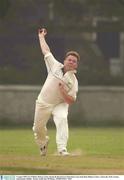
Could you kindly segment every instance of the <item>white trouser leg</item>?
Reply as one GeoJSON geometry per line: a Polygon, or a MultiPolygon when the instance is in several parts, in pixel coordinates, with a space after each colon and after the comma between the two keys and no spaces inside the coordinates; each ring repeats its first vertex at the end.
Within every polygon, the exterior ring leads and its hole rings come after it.
{"type": "Polygon", "coordinates": [[[34,122],[33,129],[36,142],[40,147],[45,144],[47,140],[46,135],[47,137],[47,130],[46,125],[50,117],[52,110],[52,108],[43,103],[38,103],[40,102],[36,101],[35,113],[34,122]]]}
{"type": "Polygon", "coordinates": [[[67,143],[68,139],[68,122],[67,118],[68,114],[68,104],[64,103],[62,103],[58,105],[54,108],[53,113],[53,119],[55,123],[56,127],[56,139],[57,147],[58,151],[60,151],[64,149],[66,150],[67,143]]]}

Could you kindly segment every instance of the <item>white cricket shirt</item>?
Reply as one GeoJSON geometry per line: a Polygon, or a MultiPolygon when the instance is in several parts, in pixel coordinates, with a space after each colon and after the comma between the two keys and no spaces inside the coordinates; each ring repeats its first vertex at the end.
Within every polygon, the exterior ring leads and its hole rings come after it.
{"type": "Polygon", "coordinates": [[[64,82],[66,84],[66,88],[68,92],[68,94],[75,98],[76,100],[76,95],[78,91],[78,82],[76,77],[74,73],[76,72],[74,71],[69,71],[64,74],[63,73],[62,69],[64,66],[64,65],[56,60],[52,54],[50,52],[46,54],[44,58],[46,64],[48,75],[46,80],[44,84],[38,97],[38,101],[41,102],[43,101],[49,104],[55,104],[55,105],[60,103],[64,102],[64,101],[59,89],[59,84],[60,82],[64,82]]]}

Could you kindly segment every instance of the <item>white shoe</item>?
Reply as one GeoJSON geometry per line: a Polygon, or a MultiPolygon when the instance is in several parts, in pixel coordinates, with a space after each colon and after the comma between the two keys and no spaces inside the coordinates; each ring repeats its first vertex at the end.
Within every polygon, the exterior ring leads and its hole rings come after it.
{"type": "Polygon", "coordinates": [[[42,156],[46,156],[48,146],[49,140],[49,138],[47,136],[46,144],[41,147],[40,150],[40,155],[42,156]]]}
{"type": "Polygon", "coordinates": [[[64,156],[69,156],[70,154],[71,153],[67,152],[67,150],[63,149],[65,150],[59,151],[59,155],[64,156]]]}

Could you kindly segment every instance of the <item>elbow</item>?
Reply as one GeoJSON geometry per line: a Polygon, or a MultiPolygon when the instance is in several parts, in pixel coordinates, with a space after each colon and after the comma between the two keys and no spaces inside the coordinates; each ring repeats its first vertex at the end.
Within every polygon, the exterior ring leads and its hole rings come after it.
{"type": "Polygon", "coordinates": [[[50,50],[42,50],[42,52],[44,56],[49,53],[50,53],[50,50]]]}
{"type": "Polygon", "coordinates": [[[68,99],[67,100],[66,102],[70,105],[74,103],[75,101],[76,100],[72,97],[68,99]]]}

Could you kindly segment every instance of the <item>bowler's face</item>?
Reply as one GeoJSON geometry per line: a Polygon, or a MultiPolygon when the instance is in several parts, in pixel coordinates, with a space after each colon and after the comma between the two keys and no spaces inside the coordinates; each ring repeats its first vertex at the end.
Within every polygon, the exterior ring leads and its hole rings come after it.
{"type": "Polygon", "coordinates": [[[65,71],[69,71],[77,69],[78,65],[78,62],[77,57],[73,56],[74,55],[69,55],[69,57],[68,55],[64,61],[64,67],[65,71]]]}

